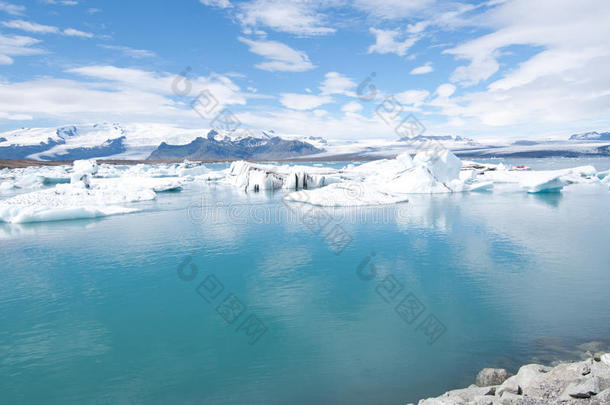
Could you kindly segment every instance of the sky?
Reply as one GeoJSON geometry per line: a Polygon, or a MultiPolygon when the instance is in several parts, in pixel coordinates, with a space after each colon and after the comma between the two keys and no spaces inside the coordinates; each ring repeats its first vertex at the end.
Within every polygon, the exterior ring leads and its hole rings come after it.
{"type": "Polygon", "coordinates": [[[145,2],[105,0],[0,0],[0,130],[105,122],[165,124],[183,128],[213,128],[220,112],[239,124],[240,130],[273,130],[279,134],[346,139],[396,138],[395,126],[386,116],[415,117],[429,135],[456,135],[477,139],[567,138],[571,133],[610,129],[610,0],[503,0],[469,1],[416,0],[243,0],[149,0],[145,2]]]}

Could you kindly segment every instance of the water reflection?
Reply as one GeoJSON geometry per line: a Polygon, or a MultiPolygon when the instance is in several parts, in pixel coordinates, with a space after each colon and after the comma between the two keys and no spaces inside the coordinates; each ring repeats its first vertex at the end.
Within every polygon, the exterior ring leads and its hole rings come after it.
{"type": "Polygon", "coordinates": [[[301,222],[281,201],[282,193],[242,194],[227,186],[213,185],[161,197],[142,213],[98,220],[28,225],[0,225],[3,283],[0,293],[0,348],[9,355],[0,362],[0,371],[14,380],[0,382],[0,388],[12,403],[88,403],[94,395],[100,402],[179,403],[405,403],[471,383],[478,369],[489,366],[515,367],[535,359],[545,363],[575,353],[571,347],[610,334],[610,312],[607,308],[610,253],[606,247],[610,220],[607,214],[608,193],[537,195],[501,193],[413,196],[408,203],[389,206],[325,209],[331,220],[341,225],[354,241],[337,255],[324,237],[301,222]],[[180,281],[175,268],[190,254],[202,273],[216,273],[225,286],[263,320],[269,331],[253,349],[194,291],[194,285],[180,281]],[[448,327],[446,334],[431,347],[413,324],[406,323],[395,310],[401,298],[411,292],[448,327]],[[378,295],[379,284],[391,275],[404,287],[393,303],[378,295]],[[368,256],[377,276],[359,278],[358,267],[368,256]],[[208,214],[195,218],[187,209],[203,197],[208,214]]]}

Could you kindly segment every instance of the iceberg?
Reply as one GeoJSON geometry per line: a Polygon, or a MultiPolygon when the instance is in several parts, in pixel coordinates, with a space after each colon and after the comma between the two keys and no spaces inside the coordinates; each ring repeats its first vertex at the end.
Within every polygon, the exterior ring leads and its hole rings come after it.
{"type": "Polygon", "coordinates": [[[0,222],[17,223],[43,222],[78,219],[89,219],[113,215],[131,213],[139,211],[139,209],[116,206],[77,206],[71,207],[67,206],[63,207],[27,206],[4,206],[0,205],[0,222]]]}
{"type": "Polygon", "coordinates": [[[343,182],[341,183],[334,183],[322,188],[311,190],[303,190],[290,193],[286,195],[284,199],[291,202],[306,203],[313,205],[327,207],[343,207],[391,204],[408,201],[407,195],[401,195],[389,194],[373,186],[369,187],[357,182],[343,182]]]}
{"type": "Polygon", "coordinates": [[[288,189],[299,190],[320,187],[330,183],[327,177],[328,175],[336,172],[336,170],[305,166],[290,166],[286,165],[280,166],[266,165],[250,163],[245,161],[238,161],[232,163],[228,170],[229,182],[237,187],[246,191],[254,191],[288,189]]]}
{"type": "Polygon", "coordinates": [[[413,159],[408,153],[402,153],[394,159],[388,159],[369,162],[355,167],[350,165],[342,171],[342,176],[349,180],[338,184],[331,184],[316,190],[309,190],[289,194],[284,198],[289,201],[305,202],[310,204],[324,206],[352,206],[390,204],[408,201],[408,194],[424,194],[462,192],[468,190],[467,181],[460,179],[461,161],[448,150],[428,150],[419,152],[413,159]]]}
{"type": "Polygon", "coordinates": [[[286,190],[285,201],[329,207],[338,207],[395,204],[405,202],[417,195],[474,192],[519,192],[533,193],[558,192],[577,183],[583,187],[570,187],[575,193],[584,188],[610,187],[610,171],[598,172],[592,165],[559,170],[512,170],[502,164],[479,163],[461,160],[448,150],[431,149],[418,152],[413,158],[409,153],[398,154],[394,159],[376,160],[360,164],[351,163],[339,169],[318,165],[265,164],[242,161],[232,162],[228,169],[212,170],[198,162],[125,165],[98,164],[95,160],[79,160],[70,165],[0,170],[0,197],[0,218],[0,222],[16,223],[99,217],[135,212],[139,210],[129,204],[156,199],[158,193],[179,191],[191,183],[215,182],[231,186],[247,192],[286,190]]]}
{"type": "Polygon", "coordinates": [[[79,180],[74,184],[58,184],[54,188],[19,194],[4,200],[0,200],[0,222],[17,223],[53,221],[71,219],[93,218],[111,215],[124,214],[139,211],[135,208],[122,206],[122,204],[156,199],[156,194],[152,187],[147,187],[143,185],[129,184],[118,182],[110,182],[92,183],[89,187],[85,187],[83,182],[79,180]]]}
{"type": "Polygon", "coordinates": [[[558,192],[568,185],[578,183],[583,183],[598,182],[596,169],[592,166],[575,167],[577,168],[556,170],[526,171],[504,170],[488,171],[480,175],[481,179],[492,182],[497,185],[513,185],[529,193],[554,192],[558,192]]]}
{"type": "Polygon", "coordinates": [[[494,190],[534,193],[557,192],[572,184],[596,183],[609,184],[610,175],[599,174],[593,166],[587,166],[558,170],[528,171],[510,170],[501,163],[497,165],[463,162],[448,150],[427,150],[417,153],[412,159],[408,153],[399,154],[395,159],[376,160],[357,166],[351,164],[340,170],[332,177],[341,183],[330,184],[314,190],[304,190],[287,194],[285,200],[323,206],[350,206],[391,204],[408,201],[408,195],[471,192],[488,192],[494,190]]]}
{"type": "MultiPolygon", "coordinates": [[[[157,193],[180,191],[187,179],[178,176],[179,172],[188,168],[183,164],[154,167],[147,165],[125,166],[98,165],[95,160],[74,161],[73,166],[64,166],[52,169],[55,177],[63,180],[45,189],[21,193],[0,201],[0,222],[17,223],[55,221],[59,220],[92,218],[136,212],[140,210],[133,207],[125,207],[124,204],[153,200],[157,198],[157,193]],[[160,170],[165,170],[174,177],[157,176],[160,170]],[[64,182],[69,178],[69,185],[64,182]]],[[[48,168],[29,168],[12,173],[13,180],[2,181],[0,189],[8,191],[34,183],[41,187],[41,179],[47,178],[39,173],[50,173],[48,168]]],[[[200,167],[196,173],[201,173],[208,170],[200,167]]],[[[54,183],[46,182],[47,186],[54,183]]]]}

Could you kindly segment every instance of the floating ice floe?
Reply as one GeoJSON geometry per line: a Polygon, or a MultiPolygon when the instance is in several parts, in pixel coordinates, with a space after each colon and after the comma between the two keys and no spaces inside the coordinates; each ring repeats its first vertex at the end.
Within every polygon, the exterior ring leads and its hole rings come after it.
{"type": "MultiPolygon", "coordinates": [[[[319,166],[263,164],[241,161],[232,163],[227,170],[211,170],[201,163],[185,161],[181,163],[122,165],[98,164],[93,160],[77,161],[72,165],[36,167],[0,171],[0,195],[13,196],[0,200],[0,222],[28,222],[97,217],[138,211],[131,203],[152,200],[161,192],[179,191],[189,183],[214,181],[227,184],[247,192],[270,190],[287,190],[286,201],[324,206],[354,206],[392,204],[406,201],[415,194],[425,194],[498,191],[538,193],[543,192],[557,192],[574,184],[593,189],[585,184],[610,186],[610,171],[598,172],[591,165],[561,170],[538,170],[516,171],[504,166],[460,160],[448,150],[425,150],[412,157],[406,152],[393,159],[376,160],[362,164],[348,164],[340,169],[319,166]]],[[[576,193],[579,187],[570,187],[576,193]]]]}
{"type": "Polygon", "coordinates": [[[183,182],[179,179],[140,177],[131,176],[112,178],[93,178],[99,169],[95,161],[78,161],[73,164],[70,184],[58,184],[53,188],[45,189],[17,195],[4,200],[0,200],[0,222],[19,223],[52,221],[74,219],[92,218],[136,212],[137,208],[123,206],[125,204],[156,199],[156,192],[180,190],[183,182]]]}
{"type": "Polygon", "coordinates": [[[593,166],[583,166],[570,169],[546,171],[517,171],[509,170],[503,164],[495,165],[468,162],[463,166],[461,161],[448,150],[429,150],[418,153],[413,159],[405,152],[394,159],[373,161],[359,166],[349,165],[340,171],[341,183],[328,185],[314,190],[304,190],[288,194],[285,199],[289,201],[306,203],[323,206],[352,206],[389,204],[406,201],[409,195],[464,192],[487,192],[497,188],[501,190],[520,191],[531,193],[556,192],[571,184],[608,182],[609,175],[605,175],[600,177],[593,166]]]}
{"type": "Polygon", "coordinates": [[[113,187],[87,188],[71,184],[59,184],[54,189],[41,190],[14,196],[6,200],[0,201],[0,221],[12,223],[38,222],[90,218],[135,212],[139,210],[134,208],[121,206],[120,204],[154,199],[156,195],[151,189],[125,190],[120,190],[113,187]]]}
{"type": "Polygon", "coordinates": [[[285,189],[291,189],[295,190],[317,188],[339,180],[336,178],[330,178],[334,175],[337,176],[337,170],[306,166],[295,166],[283,165],[279,166],[258,164],[251,163],[244,161],[238,161],[232,163],[228,171],[229,176],[228,181],[235,186],[246,191],[255,191],[285,189]]]}
{"type": "Polygon", "coordinates": [[[530,193],[551,192],[559,191],[569,184],[579,183],[594,182],[599,181],[596,176],[596,169],[592,166],[583,166],[570,169],[534,171],[512,171],[504,170],[488,171],[480,175],[481,180],[490,181],[497,185],[514,185],[530,193]]]}
{"type": "Polygon", "coordinates": [[[407,201],[409,194],[447,193],[464,191],[471,188],[472,177],[465,179],[460,178],[461,161],[448,150],[432,150],[419,152],[413,159],[406,153],[398,155],[395,159],[374,161],[354,167],[349,167],[342,173],[349,181],[324,187],[316,190],[306,190],[296,193],[287,194],[286,200],[324,206],[354,206],[388,204],[407,201]]]}
{"type": "Polygon", "coordinates": [[[16,189],[33,190],[61,183],[68,183],[70,180],[70,176],[67,170],[67,166],[44,166],[42,167],[33,167],[21,168],[3,171],[0,177],[0,192],[10,190],[16,189]]]}

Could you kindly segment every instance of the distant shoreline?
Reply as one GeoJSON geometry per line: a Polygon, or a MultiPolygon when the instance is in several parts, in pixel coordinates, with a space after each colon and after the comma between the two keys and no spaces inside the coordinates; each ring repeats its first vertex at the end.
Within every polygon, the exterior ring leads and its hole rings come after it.
{"type": "MultiPolygon", "coordinates": [[[[213,159],[184,159],[162,160],[120,160],[114,159],[92,158],[100,164],[125,165],[182,163],[185,160],[204,163],[221,163],[239,161],[245,161],[261,163],[270,162],[324,162],[347,161],[371,161],[383,159],[387,159],[387,156],[365,156],[343,155],[319,157],[309,157],[305,156],[297,158],[271,159],[243,159],[235,158],[213,159]]],[[[41,161],[29,159],[0,159],[0,169],[9,168],[18,168],[48,166],[71,165],[74,160],[50,161],[41,161]]]]}
{"type": "MultiPolygon", "coordinates": [[[[307,155],[298,157],[277,159],[246,159],[234,158],[212,159],[186,159],[193,162],[210,163],[221,163],[239,161],[244,161],[260,163],[268,163],[285,162],[289,163],[308,162],[338,162],[371,161],[395,158],[396,154],[390,155],[365,156],[356,154],[344,154],[342,155],[316,156],[309,156],[307,155]]],[[[461,159],[513,159],[517,158],[532,159],[542,159],[554,157],[573,158],[599,158],[610,157],[610,155],[598,154],[586,154],[582,153],[574,154],[547,154],[543,153],[535,154],[531,152],[519,152],[508,154],[480,154],[456,151],[452,152],[461,159]]],[[[48,161],[43,161],[28,159],[0,159],[0,170],[6,168],[12,169],[17,168],[48,166],[71,165],[74,160],[48,161]]],[[[159,160],[127,160],[115,159],[93,158],[100,164],[125,165],[148,164],[161,164],[182,163],[185,159],[159,160]]]]}

